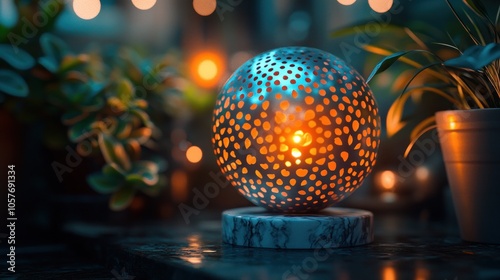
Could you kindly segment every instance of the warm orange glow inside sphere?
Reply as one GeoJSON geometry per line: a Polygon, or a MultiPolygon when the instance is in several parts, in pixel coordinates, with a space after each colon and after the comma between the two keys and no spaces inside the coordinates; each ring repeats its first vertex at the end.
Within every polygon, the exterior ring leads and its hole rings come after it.
{"type": "Polygon", "coordinates": [[[213,145],[218,164],[229,181],[246,197],[255,204],[274,211],[287,212],[315,212],[341,201],[358,188],[374,166],[380,139],[380,119],[377,106],[372,93],[362,77],[344,62],[331,54],[320,50],[302,47],[287,47],[273,50],[259,55],[243,64],[228,80],[217,97],[213,120],[213,145]]]}

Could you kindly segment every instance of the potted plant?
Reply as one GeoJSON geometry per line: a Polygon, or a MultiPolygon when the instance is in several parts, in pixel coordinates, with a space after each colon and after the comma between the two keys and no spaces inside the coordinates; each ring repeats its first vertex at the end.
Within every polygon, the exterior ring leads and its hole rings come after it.
{"type": "Polygon", "coordinates": [[[101,165],[100,171],[81,178],[97,192],[111,195],[109,205],[112,210],[122,210],[130,205],[137,192],[155,196],[166,183],[162,178],[162,160],[153,154],[158,147],[155,141],[170,121],[169,106],[173,107],[169,99],[181,92],[173,81],[179,79],[176,61],[169,55],[152,59],[142,56],[139,51],[129,48],[114,49],[110,52],[94,51],[74,53],[64,41],[49,33],[65,4],[60,1],[32,1],[28,4],[16,1],[16,9],[23,18],[11,27],[0,26],[0,109],[7,111],[19,120],[41,123],[43,139],[52,150],[62,150],[64,161],[52,161],[52,168],[59,182],[79,166],[84,157],[94,156],[96,164],[101,165]],[[19,37],[27,26],[36,26],[36,19],[41,13],[51,20],[29,38],[19,37]]]}
{"type": "Polygon", "coordinates": [[[387,130],[395,129],[403,124],[403,108],[412,95],[427,93],[436,94],[452,104],[455,110],[441,111],[423,121],[415,127],[411,134],[411,141],[405,153],[407,155],[420,136],[435,128],[437,128],[455,208],[460,228],[461,237],[468,241],[492,243],[500,243],[500,212],[498,208],[500,204],[500,189],[498,183],[498,172],[500,168],[500,104],[500,27],[499,23],[500,7],[493,20],[488,13],[488,10],[480,0],[463,0],[468,10],[461,15],[449,1],[445,0],[473,45],[464,49],[453,43],[439,43],[438,46],[456,52],[455,58],[447,59],[441,57],[438,52],[434,51],[413,32],[407,31],[423,48],[392,53],[387,50],[371,46],[364,47],[371,52],[388,55],[375,66],[367,80],[369,81],[376,75],[390,68],[396,61],[400,60],[417,68],[414,74],[406,81],[400,96],[390,108],[387,119],[387,130]],[[412,82],[423,75],[430,76],[428,84],[415,86],[412,82]],[[428,62],[423,65],[412,58],[418,55],[428,62]]]}

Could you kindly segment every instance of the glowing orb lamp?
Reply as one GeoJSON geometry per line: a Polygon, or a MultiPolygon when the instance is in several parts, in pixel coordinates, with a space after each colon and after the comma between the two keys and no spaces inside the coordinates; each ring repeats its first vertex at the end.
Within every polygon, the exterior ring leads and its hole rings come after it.
{"type": "Polygon", "coordinates": [[[371,242],[372,214],[366,211],[336,208],[323,209],[343,200],[359,187],[374,166],[380,139],[380,120],[377,106],[372,93],[362,77],[342,60],[324,51],[303,47],[286,47],[263,53],[244,63],[228,80],[217,97],[213,118],[213,143],[217,162],[225,176],[238,191],[253,203],[261,207],[245,208],[226,211],[223,215],[223,238],[225,242],[247,246],[281,248],[312,248],[320,246],[317,238],[328,236],[329,247],[335,247],[365,244],[371,242]],[[345,236],[320,231],[317,227],[356,235],[355,242],[349,242],[345,236]],[[244,233],[249,231],[254,233],[245,237],[244,233]],[[307,213],[300,215],[290,215],[295,213],[307,213]],[[255,225],[259,227],[257,237],[255,225]],[[273,225],[279,221],[280,226],[273,225]]]}

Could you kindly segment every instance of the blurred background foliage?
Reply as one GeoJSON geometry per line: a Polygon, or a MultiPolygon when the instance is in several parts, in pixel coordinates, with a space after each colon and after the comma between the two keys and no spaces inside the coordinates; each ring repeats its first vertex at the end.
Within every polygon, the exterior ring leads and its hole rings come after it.
{"type": "MultiPolygon", "coordinates": [[[[424,0],[420,1],[403,0],[395,1],[390,11],[381,14],[374,12],[365,1],[359,0],[349,7],[330,0],[243,0],[239,1],[219,0],[214,14],[204,17],[195,12],[191,1],[157,1],[150,10],[138,10],[130,1],[102,0],[100,14],[93,19],[85,20],[78,18],[67,1],[53,0],[1,0],[0,8],[0,114],[6,137],[1,144],[5,165],[16,161],[26,174],[22,180],[25,202],[38,210],[33,216],[34,222],[43,223],[53,215],[76,215],[85,211],[89,219],[96,219],[109,206],[102,199],[109,200],[112,209],[129,209],[124,213],[145,213],[149,217],[171,217],[179,214],[177,207],[180,203],[192,204],[195,190],[214,180],[209,173],[218,171],[210,143],[211,111],[219,86],[245,61],[260,52],[281,46],[302,45],[323,49],[346,61],[366,77],[382,56],[365,51],[367,45],[378,46],[392,51],[415,48],[419,45],[400,27],[408,27],[425,42],[441,41],[460,28],[449,11],[445,1],[424,0]],[[207,61],[216,66],[214,77],[204,77],[201,65],[207,61]],[[370,29],[345,29],[362,24],[371,23],[370,29]],[[338,31],[335,37],[330,36],[333,30],[338,31]],[[101,197],[96,192],[112,195],[101,197]]],[[[415,95],[405,109],[409,113],[406,125],[390,138],[383,140],[378,164],[373,174],[346,204],[370,209],[404,209],[417,212],[429,206],[442,207],[441,194],[446,183],[439,153],[433,152],[417,165],[412,165],[408,176],[399,181],[398,170],[411,131],[410,127],[439,109],[448,108],[446,104],[434,96],[415,95]]],[[[413,73],[405,64],[397,64],[370,83],[384,119],[403,84],[403,78],[413,73]]],[[[208,208],[222,209],[250,204],[232,188],[226,188],[210,201],[208,208]]],[[[444,58],[454,54],[433,46],[444,58]]],[[[485,0],[485,6],[495,5],[496,0],[485,0]]]]}

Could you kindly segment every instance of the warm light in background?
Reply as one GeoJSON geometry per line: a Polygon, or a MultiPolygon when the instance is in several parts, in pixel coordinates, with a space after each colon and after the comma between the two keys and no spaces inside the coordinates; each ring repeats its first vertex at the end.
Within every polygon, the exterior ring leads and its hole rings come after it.
{"type": "Polygon", "coordinates": [[[393,0],[368,0],[369,5],[375,12],[382,13],[389,11],[393,4],[393,0]]]}
{"type": "Polygon", "coordinates": [[[387,170],[380,173],[378,178],[379,184],[383,189],[390,190],[394,188],[396,184],[396,176],[394,172],[389,170],[387,170]]]}
{"type": "MultiPolygon", "coordinates": [[[[418,266],[416,269],[415,274],[415,280],[423,280],[430,279],[430,272],[427,268],[422,266],[418,266]]],[[[417,264],[420,265],[422,264],[417,264]]]]}
{"type": "Polygon", "coordinates": [[[189,162],[193,163],[197,163],[202,160],[203,154],[203,153],[201,149],[197,146],[192,146],[188,148],[186,152],[186,157],[189,162]]]}
{"type": "Polygon", "coordinates": [[[74,0],[73,3],[73,9],[76,15],[81,18],[87,20],[93,19],[94,18],[99,14],[101,7],[101,5],[100,0],[74,0]]]}
{"type": "Polygon", "coordinates": [[[151,8],[155,5],[157,1],[155,0],[132,0],[133,5],[137,8],[143,10],[147,10],[151,8]]]}
{"type": "Polygon", "coordinates": [[[395,271],[394,267],[390,266],[387,266],[383,268],[382,273],[382,279],[385,280],[395,280],[397,279],[396,275],[396,271],[395,271]]]}
{"type": "Polygon", "coordinates": [[[187,200],[189,196],[188,180],[188,176],[186,172],[182,170],[178,169],[173,171],[170,178],[170,182],[172,199],[176,202],[183,202],[187,200]]]}
{"type": "Polygon", "coordinates": [[[213,13],[215,10],[217,6],[217,1],[215,0],[193,0],[193,7],[196,12],[197,13],[202,16],[207,16],[213,13]]]}
{"type": "Polygon", "coordinates": [[[198,75],[204,80],[211,80],[215,78],[218,72],[217,66],[214,61],[210,60],[211,59],[206,59],[201,62],[198,66],[198,75]]]}
{"type": "Polygon", "coordinates": [[[224,61],[221,55],[213,52],[203,52],[197,54],[191,59],[190,68],[191,75],[195,83],[200,86],[206,88],[212,88],[218,85],[224,71],[224,61]]]}
{"type": "Polygon", "coordinates": [[[355,0],[337,0],[340,4],[345,5],[351,5],[357,1],[355,0]]]}
{"type": "Polygon", "coordinates": [[[418,180],[423,181],[427,180],[429,178],[430,172],[428,168],[424,166],[421,166],[416,169],[415,174],[418,180]]]}

